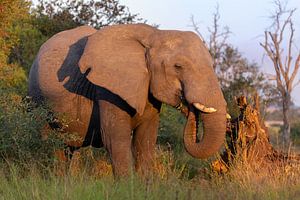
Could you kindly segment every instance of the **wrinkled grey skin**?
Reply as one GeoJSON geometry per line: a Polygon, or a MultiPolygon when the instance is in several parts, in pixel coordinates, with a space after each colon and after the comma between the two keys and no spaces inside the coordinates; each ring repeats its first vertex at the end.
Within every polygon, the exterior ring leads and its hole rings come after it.
{"type": "Polygon", "coordinates": [[[135,25],[119,25],[107,27],[98,31],[86,26],[80,27],[57,34],[50,39],[42,46],[30,72],[29,94],[35,99],[45,98],[53,105],[53,111],[59,113],[66,113],[71,121],[66,131],[76,132],[84,138],[89,138],[85,142],[79,141],[66,143],[70,146],[79,146],[91,144],[99,147],[103,145],[108,151],[111,159],[115,175],[124,175],[128,174],[133,163],[140,173],[148,173],[152,169],[154,158],[154,152],[159,122],[159,114],[161,102],[177,107],[182,101],[188,105],[187,120],[184,132],[184,141],[186,150],[195,158],[205,158],[217,152],[223,141],[226,125],[226,103],[221,92],[217,78],[212,69],[212,60],[207,49],[197,35],[191,32],[187,32],[171,30],[160,30],[144,24],[135,25]],[[208,107],[216,108],[217,112],[209,114],[197,111],[191,103],[200,103],[208,107]],[[200,142],[196,142],[197,123],[198,117],[202,119],[204,127],[204,135],[200,142]],[[101,137],[97,137],[101,132],[101,137]]]}

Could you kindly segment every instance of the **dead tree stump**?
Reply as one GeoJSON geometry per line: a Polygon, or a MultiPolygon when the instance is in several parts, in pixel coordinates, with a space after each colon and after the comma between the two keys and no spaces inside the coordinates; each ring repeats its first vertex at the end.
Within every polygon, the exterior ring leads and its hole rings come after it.
{"type": "Polygon", "coordinates": [[[242,96],[236,99],[236,103],[240,110],[240,115],[235,119],[228,119],[227,124],[226,138],[225,145],[225,149],[218,160],[213,163],[212,166],[215,171],[222,172],[226,172],[233,163],[237,161],[242,162],[248,166],[254,168],[269,167],[273,164],[285,165],[291,162],[299,162],[300,155],[295,156],[289,155],[278,151],[274,149],[269,140],[268,130],[260,116],[259,109],[259,100],[257,95],[255,98],[255,106],[248,104],[246,97],[242,96]]]}

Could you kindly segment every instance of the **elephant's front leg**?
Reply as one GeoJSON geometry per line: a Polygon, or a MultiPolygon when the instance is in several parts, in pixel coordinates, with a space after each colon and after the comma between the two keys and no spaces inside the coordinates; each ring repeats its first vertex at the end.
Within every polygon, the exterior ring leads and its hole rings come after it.
{"type": "Polygon", "coordinates": [[[132,169],[131,133],[132,132],[131,123],[131,118],[129,114],[113,104],[103,100],[99,100],[100,108],[100,112],[101,134],[103,142],[105,147],[108,151],[110,156],[113,168],[114,175],[118,177],[119,176],[125,176],[129,174],[132,169]]]}
{"type": "Polygon", "coordinates": [[[134,153],[136,160],[135,166],[138,172],[142,174],[142,175],[146,175],[153,172],[153,168],[155,163],[155,149],[158,130],[159,122],[159,117],[158,113],[157,113],[142,122],[135,130],[133,140],[133,145],[134,153]]]}

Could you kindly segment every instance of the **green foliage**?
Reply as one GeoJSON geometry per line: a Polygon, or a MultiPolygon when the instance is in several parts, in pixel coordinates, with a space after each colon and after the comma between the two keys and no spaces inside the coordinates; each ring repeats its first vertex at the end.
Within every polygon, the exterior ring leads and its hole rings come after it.
{"type": "Polygon", "coordinates": [[[18,94],[24,94],[26,90],[27,86],[26,84],[27,78],[24,71],[19,65],[13,64],[7,65],[9,64],[3,64],[1,68],[0,69],[0,89],[3,93],[4,91],[9,92],[15,92],[18,94]]]}
{"type": "Polygon", "coordinates": [[[14,92],[18,94],[24,93],[26,86],[26,82],[27,78],[22,68],[18,64],[9,62],[9,56],[11,52],[11,49],[18,45],[19,41],[18,32],[19,34],[19,27],[25,19],[26,20],[29,16],[28,12],[29,8],[29,4],[25,1],[19,0],[2,0],[0,3],[0,19],[1,17],[0,26],[0,83],[1,99],[10,94],[7,92],[14,92]]]}
{"type": "Polygon", "coordinates": [[[7,161],[22,164],[20,165],[27,164],[33,161],[38,165],[43,166],[50,164],[50,161],[53,161],[53,154],[54,150],[61,146],[61,140],[53,132],[49,132],[48,140],[42,141],[41,131],[45,126],[47,122],[46,121],[49,110],[43,107],[36,107],[30,100],[25,98],[22,100],[19,95],[12,93],[8,93],[0,89],[0,161],[7,161]]]}
{"type": "Polygon", "coordinates": [[[13,64],[8,61],[8,57],[11,52],[11,49],[18,45],[19,40],[18,33],[18,28],[23,21],[29,17],[29,12],[28,14],[29,6],[28,2],[21,0],[2,0],[0,3],[0,63],[0,88],[20,86],[22,81],[27,80],[21,69],[19,65],[13,64]]]}
{"type": "Polygon", "coordinates": [[[22,101],[22,96],[26,95],[27,85],[27,78],[26,73],[22,67],[29,64],[30,60],[33,59],[33,54],[36,54],[37,48],[36,40],[32,39],[37,37],[38,34],[35,29],[31,30],[29,8],[30,4],[24,0],[4,0],[0,2],[0,14],[1,18],[0,25],[0,95],[0,156],[1,164],[13,162],[18,163],[24,166],[34,160],[37,165],[44,166],[53,160],[53,149],[57,147],[59,143],[51,133],[48,141],[41,141],[41,129],[45,126],[48,109],[44,108],[35,108],[27,112],[32,103],[26,101],[22,101]],[[14,59],[13,55],[20,55],[21,53],[25,54],[19,59],[14,59]],[[22,59],[28,57],[25,63],[22,59]]]}
{"type": "Polygon", "coordinates": [[[24,69],[26,76],[30,73],[29,72],[31,66],[40,47],[49,37],[48,35],[43,35],[40,30],[34,27],[33,22],[36,20],[32,18],[31,19],[26,21],[23,25],[19,27],[18,33],[19,41],[18,45],[11,49],[11,52],[9,56],[9,62],[12,63],[17,63],[24,69]]]}
{"type": "Polygon", "coordinates": [[[0,63],[1,65],[5,63],[6,63],[7,56],[8,56],[12,47],[15,46],[18,41],[17,32],[16,34],[15,27],[19,24],[20,24],[22,20],[26,19],[29,15],[28,14],[29,5],[26,1],[22,0],[1,0],[0,3],[0,57],[0,63]]]}
{"type": "Polygon", "coordinates": [[[126,6],[120,4],[118,0],[91,0],[85,1],[69,0],[65,1],[61,0],[41,0],[37,7],[36,12],[39,17],[47,16],[54,21],[58,28],[62,29],[67,26],[76,26],[86,24],[98,28],[114,24],[125,24],[137,22],[143,19],[138,18],[138,14],[131,14],[126,6]]]}
{"type": "Polygon", "coordinates": [[[158,143],[161,144],[165,145],[167,144],[172,146],[169,146],[173,149],[182,149],[183,145],[182,143],[183,139],[182,138],[183,130],[185,122],[185,118],[179,111],[174,108],[167,105],[163,104],[160,115],[160,124],[158,138],[158,143]]]}
{"type": "Polygon", "coordinates": [[[298,121],[291,124],[291,138],[294,144],[298,146],[300,145],[300,121],[298,121]]]}

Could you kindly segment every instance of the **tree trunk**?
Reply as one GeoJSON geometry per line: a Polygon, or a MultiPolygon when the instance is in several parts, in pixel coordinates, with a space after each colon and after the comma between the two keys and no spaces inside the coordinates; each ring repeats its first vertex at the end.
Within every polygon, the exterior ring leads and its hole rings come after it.
{"type": "Polygon", "coordinates": [[[283,146],[284,148],[288,148],[290,145],[290,123],[289,114],[291,98],[290,94],[285,94],[283,97],[282,101],[283,117],[283,129],[282,136],[283,146]]]}

